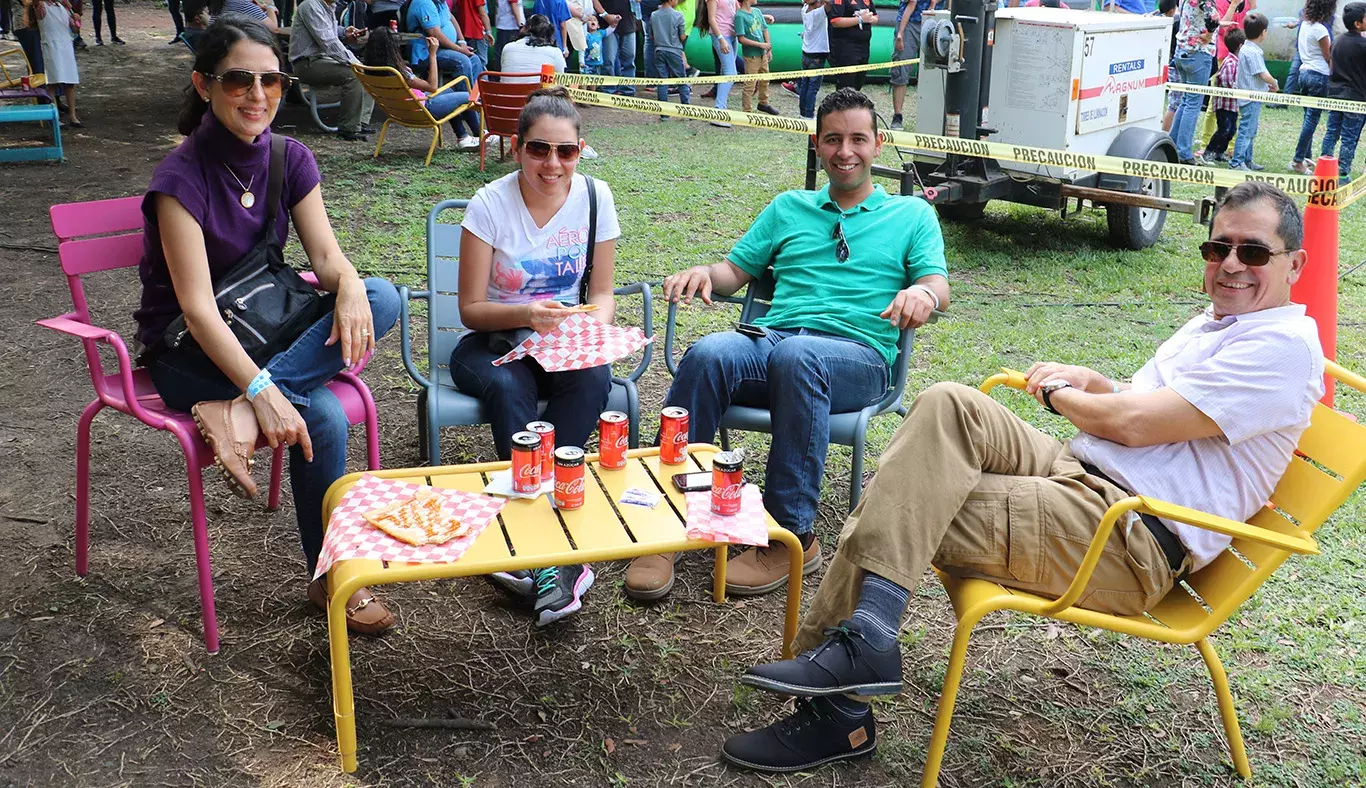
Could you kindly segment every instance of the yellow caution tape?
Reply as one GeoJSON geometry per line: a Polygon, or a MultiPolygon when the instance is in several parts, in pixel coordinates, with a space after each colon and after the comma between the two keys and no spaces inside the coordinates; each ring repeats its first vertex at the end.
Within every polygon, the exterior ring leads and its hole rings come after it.
{"type": "Polygon", "coordinates": [[[1259,101],[1264,103],[1307,107],[1356,114],[1366,114],[1366,102],[1331,98],[1267,92],[1260,92],[1171,82],[1166,84],[1167,90],[1175,92],[1196,93],[1201,95],[1259,101]]]}
{"type": "Polygon", "coordinates": [[[1359,177],[1348,185],[1344,187],[1339,187],[1336,192],[1337,207],[1341,209],[1346,207],[1366,194],[1366,177],[1359,177]]]}
{"type": "MultiPolygon", "coordinates": [[[[903,148],[1066,168],[1219,187],[1231,187],[1247,181],[1271,183],[1289,194],[1318,197],[1318,203],[1333,205],[1335,191],[1308,175],[1246,172],[1102,155],[1073,153],[1050,149],[881,129],[879,134],[883,142],[903,148]]],[[[568,88],[571,98],[579,103],[689,119],[710,121],[810,135],[816,134],[814,120],[710,108],[696,105],[688,105],[568,88]]]]}
{"type": "Polygon", "coordinates": [[[638,85],[647,86],[691,84],[712,84],[757,81],[783,81],[807,77],[852,73],[917,64],[921,61],[917,58],[890,62],[794,71],[673,78],[620,77],[607,75],[555,72],[550,82],[569,86],[578,85],[638,85]]]}

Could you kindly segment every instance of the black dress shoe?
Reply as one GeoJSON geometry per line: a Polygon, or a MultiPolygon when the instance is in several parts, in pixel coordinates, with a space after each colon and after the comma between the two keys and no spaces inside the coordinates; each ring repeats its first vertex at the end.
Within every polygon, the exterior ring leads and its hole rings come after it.
{"type": "Polygon", "coordinates": [[[368,141],[368,135],[362,131],[347,131],[343,130],[338,132],[339,138],[346,141],[368,141]]]}
{"type": "Polygon", "coordinates": [[[781,694],[800,696],[820,696],[840,694],[875,695],[900,693],[902,687],[900,650],[895,644],[885,649],[874,648],[865,638],[858,621],[844,620],[839,626],[825,629],[827,639],[817,647],[793,659],[756,666],[748,670],[740,679],[741,683],[781,694]]]}
{"type": "Polygon", "coordinates": [[[830,762],[870,755],[876,748],[875,721],[869,709],[858,719],[851,719],[833,707],[830,701],[822,698],[810,699],[798,699],[796,713],[763,729],[732,736],[724,742],[721,755],[724,760],[741,767],[763,772],[780,773],[805,770],[830,762]]]}
{"type": "Polygon", "coordinates": [[[363,134],[372,134],[377,133],[378,129],[368,124],[363,124],[365,125],[360,126],[358,131],[363,134]]]}
{"type": "Polygon", "coordinates": [[[780,111],[768,104],[759,104],[757,107],[759,111],[771,115],[781,115],[780,111]]]}

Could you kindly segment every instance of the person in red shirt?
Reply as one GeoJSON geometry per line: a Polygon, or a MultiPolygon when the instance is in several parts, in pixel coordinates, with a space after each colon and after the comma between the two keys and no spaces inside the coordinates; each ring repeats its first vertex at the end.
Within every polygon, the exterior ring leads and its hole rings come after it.
{"type": "Polygon", "coordinates": [[[463,32],[466,42],[473,47],[481,62],[477,71],[481,72],[488,67],[489,46],[486,37],[486,31],[492,29],[487,11],[486,0],[448,0],[451,11],[459,28],[463,32]]]}

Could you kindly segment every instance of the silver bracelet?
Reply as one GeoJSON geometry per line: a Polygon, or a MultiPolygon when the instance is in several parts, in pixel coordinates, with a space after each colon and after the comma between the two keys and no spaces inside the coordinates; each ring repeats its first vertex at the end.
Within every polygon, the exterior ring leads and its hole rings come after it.
{"type": "Polygon", "coordinates": [[[912,285],[911,288],[923,290],[925,292],[930,295],[933,301],[933,309],[937,311],[940,309],[940,299],[933,289],[926,285],[917,283],[912,285]]]}

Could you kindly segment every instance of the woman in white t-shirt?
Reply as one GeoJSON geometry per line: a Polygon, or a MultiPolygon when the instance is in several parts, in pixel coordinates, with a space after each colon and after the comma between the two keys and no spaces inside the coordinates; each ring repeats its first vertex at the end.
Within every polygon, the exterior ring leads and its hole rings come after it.
{"type": "MultiPolygon", "coordinates": [[[[528,20],[526,26],[527,35],[510,43],[503,49],[501,71],[507,73],[523,73],[540,74],[542,67],[549,64],[557,73],[565,71],[566,61],[562,51],[554,40],[554,28],[549,18],[541,14],[534,14],[528,20]]],[[[532,83],[540,81],[540,76],[532,77],[502,77],[501,81],[508,83],[532,83]]]]}
{"type": "MultiPolygon", "coordinates": [[[[1308,0],[1304,9],[1303,23],[1298,27],[1297,48],[1301,63],[1298,79],[1298,92],[1303,95],[1326,97],[1331,67],[1330,49],[1331,41],[1329,28],[1332,24],[1336,9],[1336,0],[1308,0]]],[[[1322,113],[1321,109],[1305,107],[1302,126],[1291,167],[1293,171],[1309,175],[1313,168],[1313,139],[1322,113]]]]}
{"type": "MultiPolygon", "coordinates": [[[[479,188],[465,211],[460,255],[459,298],[462,323],[471,330],[454,349],[449,365],[454,384],[462,391],[481,400],[489,418],[498,458],[510,459],[512,435],[538,419],[554,424],[556,446],[585,446],[607,404],[611,381],[611,366],[550,373],[529,357],[495,367],[491,362],[510,351],[526,331],[549,332],[571,314],[569,307],[586,302],[596,307],[589,316],[610,324],[614,316],[613,284],[615,248],[620,229],[612,193],[606,183],[596,179],[597,220],[591,270],[585,284],[590,208],[586,176],[576,175],[576,166],[585,142],[580,136],[580,118],[563,86],[534,91],[522,111],[511,147],[521,169],[479,188]],[[538,400],[549,400],[544,413],[538,415],[538,400]]],[[[491,575],[494,584],[533,602],[539,627],[577,611],[594,575],[589,565],[572,566],[491,575]]]]}

